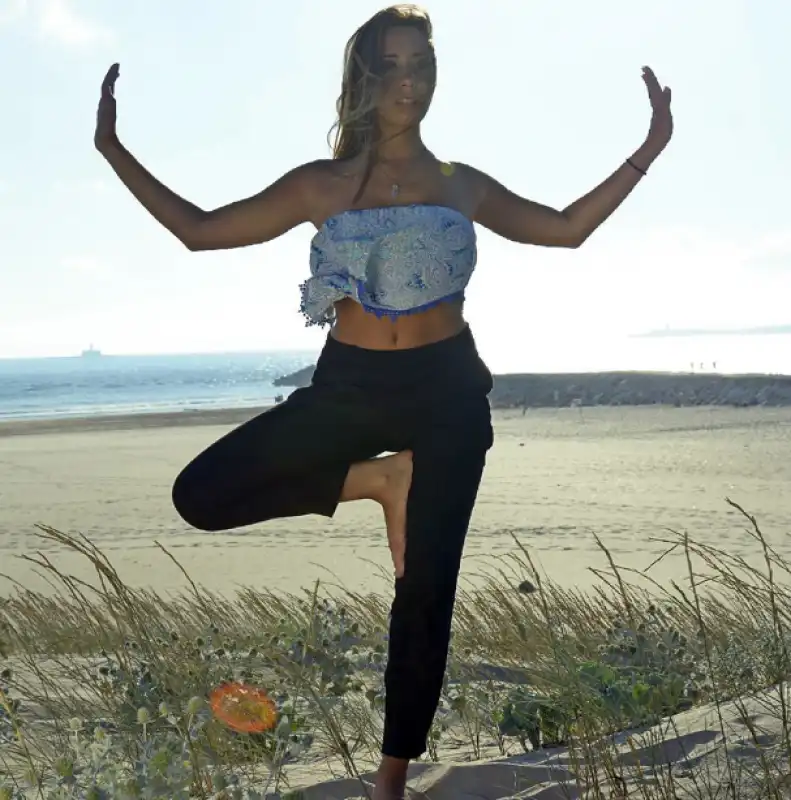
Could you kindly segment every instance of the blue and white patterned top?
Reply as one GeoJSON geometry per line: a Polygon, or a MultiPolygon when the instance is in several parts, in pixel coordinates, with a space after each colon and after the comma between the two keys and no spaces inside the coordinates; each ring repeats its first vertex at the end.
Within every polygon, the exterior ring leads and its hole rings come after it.
{"type": "Polygon", "coordinates": [[[426,204],[413,204],[348,210],[329,218],[312,239],[310,258],[311,277],[301,286],[301,310],[310,326],[330,324],[334,318],[334,303],[347,297],[357,301],[366,311],[390,318],[426,310],[444,301],[463,298],[477,260],[476,235],[472,222],[461,212],[446,206],[426,204]]]}

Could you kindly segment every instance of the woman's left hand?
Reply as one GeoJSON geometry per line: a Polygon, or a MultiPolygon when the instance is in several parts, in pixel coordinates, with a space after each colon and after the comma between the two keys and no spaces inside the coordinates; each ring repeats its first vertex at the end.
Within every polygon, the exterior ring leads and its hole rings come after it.
{"type": "Polygon", "coordinates": [[[669,142],[673,133],[673,119],[671,109],[671,90],[668,86],[662,87],[651,68],[646,66],[643,70],[642,77],[647,89],[652,109],[652,116],[648,136],[646,142],[657,154],[663,150],[669,142]]]}

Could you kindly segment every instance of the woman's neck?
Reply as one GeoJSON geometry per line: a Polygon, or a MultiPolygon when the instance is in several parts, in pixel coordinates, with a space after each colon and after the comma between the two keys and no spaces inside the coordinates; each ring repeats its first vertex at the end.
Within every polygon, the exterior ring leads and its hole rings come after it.
{"type": "Polygon", "coordinates": [[[377,161],[384,162],[405,162],[417,160],[426,155],[428,151],[421,138],[419,128],[415,128],[407,131],[392,133],[384,131],[380,133],[380,141],[376,148],[375,155],[377,161]]]}

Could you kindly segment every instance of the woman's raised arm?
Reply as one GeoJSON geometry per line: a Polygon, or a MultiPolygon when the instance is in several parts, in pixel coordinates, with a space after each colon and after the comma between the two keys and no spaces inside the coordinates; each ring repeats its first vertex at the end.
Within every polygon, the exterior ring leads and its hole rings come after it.
{"type": "Polygon", "coordinates": [[[102,83],[94,141],[97,149],[134,196],[156,220],[192,251],[237,248],[265,242],[277,237],[310,218],[309,207],[313,170],[310,164],[295,168],[256,195],[210,211],[204,210],[181,197],[160,182],[121,144],[116,131],[117,110],[114,89],[119,73],[119,64],[113,64],[102,83]]]}

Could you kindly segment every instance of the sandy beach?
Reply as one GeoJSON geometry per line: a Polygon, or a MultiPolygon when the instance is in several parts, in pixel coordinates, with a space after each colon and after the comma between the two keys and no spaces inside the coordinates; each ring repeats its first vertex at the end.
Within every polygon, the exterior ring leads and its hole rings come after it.
{"type": "MultiPolygon", "coordinates": [[[[462,579],[470,581],[492,566],[492,557],[513,552],[515,534],[550,577],[566,585],[588,586],[595,579],[588,568],[606,566],[591,533],[599,535],[619,563],[644,570],[665,547],[652,539],[665,537],[667,529],[686,530],[696,539],[718,545],[752,560],[760,558],[756,547],[744,531],[744,520],[724,502],[726,495],[757,516],[762,528],[783,554],[791,555],[788,537],[791,510],[791,408],[748,408],[599,407],[495,412],[496,443],[491,452],[467,544],[462,579]]],[[[92,577],[87,565],[70,552],[54,552],[36,537],[36,522],[86,535],[108,555],[128,584],[176,590],[186,584],[180,572],[154,545],[155,540],[167,547],[199,584],[225,593],[240,585],[294,590],[320,579],[362,589],[387,589],[388,557],[379,509],[369,502],[343,505],[334,520],[310,517],[273,522],[233,532],[208,534],[193,531],[178,518],[170,503],[170,485],[177,471],[193,454],[252,413],[248,410],[0,425],[0,571],[26,587],[46,590],[46,583],[19,556],[40,550],[65,570],[85,579],[92,577]]],[[[670,557],[652,569],[650,575],[661,582],[684,574],[682,558],[670,557]]],[[[9,592],[12,583],[0,579],[0,595],[9,592]]]]}
{"type": "MultiPolygon", "coordinates": [[[[512,410],[494,411],[496,436],[472,524],[463,567],[463,580],[473,583],[515,549],[514,535],[555,583],[586,588],[598,583],[590,568],[607,567],[593,535],[599,536],[619,565],[645,570],[668,546],[660,541],[671,528],[761,566],[759,545],[745,531],[747,521],[724,501],[728,496],[757,517],[767,537],[783,557],[791,558],[788,533],[791,511],[791,408],[750,408],[645,406],[512,410]]],[[[184,575],[154,543],[165,545],[198,584],[225,594],[240,586],[296,591],[320,579],[356,588],[388,592],[389,558],[379,509],[370,503],[343,505],[334,520],[310,517],[269,523],[234,532],[207,534],[188,529],[170,505],[170,485],[177,471],[195,453],[254,412],[235,411],[2,424],[0,434],[0,597],[15,585],[48,592],[50,587],[32,564],[18,557],[38,552],[65,572],[93,581],[87,562],[36,534],[36,522],[88,536],[111,559],[125,583],[166,592],[188,588],[184,575]]],[[[758,781],[758,752],[780,759],[784,728],[772,709],[778,698],[748,698],[745,705],[702,705],[675,716],[672,729],[665,723],[637,734],[616,734],[612,758],[638,782],[660,783],[669,768],[676,777],[676,791],[696,789],[693,768],[707,774],[707,785],[724,786],[731,779],[722,766],[722,752],[746,765],[739,786],[758,781]],[[747,733],[745,718],[760,728],[760,736],[747,733]]],[[[435,800],[499,800],[519,798],[550,800],[579,796],[577,780],[585,766],[566,748],[523,753],[511,744],[504,752],[486,739],[476,762],[466,763],[470,754],[457,742],[441,749],[439,763],[417,762],[410,768],[410,796],[435,800]]],[[[357,779],[338,777],[343,771],[318,760],[289,766],[290,785],[301,787],[305,800],[351,800],[364,794],[357,779]]],[[[662,585],[685,577],[686,563],[679,554],[662,560],[648,574],[662,585]]],[[[597,763],[591,765],[607,797],[617,795],[611,774],[597,763]]],[[[764,797],[739,788],[739,797],[764,797]]],[[[370,787],[372,773],[361,776],[370,787]]]]}

